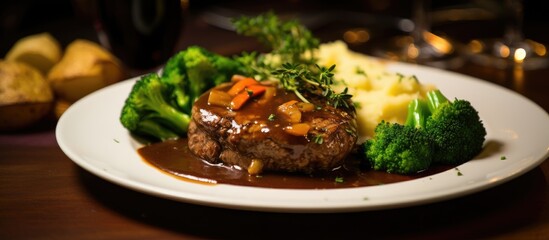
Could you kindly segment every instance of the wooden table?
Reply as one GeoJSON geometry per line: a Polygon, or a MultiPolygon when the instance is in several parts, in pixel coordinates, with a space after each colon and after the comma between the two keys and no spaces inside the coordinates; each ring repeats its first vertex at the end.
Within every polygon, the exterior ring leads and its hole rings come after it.
{"type": "MultiPolygon", "coordinates": [[[[224,209],[189,204],[155,197],[121,187],[91,174],[74,164],[61,150],[54,137],[55,121],[46,121],[31,129],[21,132],[0,135],[0,239],[170,239],[193,238],[322,238],[343,239],[355,237],[374,239],[469,239],[474,238],[507,239],[549,239],[549,161],[510,181],[487,190],[455,199],[425,205],[395,209],[349,213],[323,214],[298,214],[270,213],[224,209]]],[[[519,73],[485,68],[468,63],[454,71],[473,76],[510,88],[531,99],[549,112],[549,68],[519,73]]],[[[232,53],[254,42],[235,37],[233,33],[208,26],[197,17],[187,22],[184,45],[200,44],[219,53],[232,53]],[[209,36],[207,42],[200,36],[209,36]]]]}

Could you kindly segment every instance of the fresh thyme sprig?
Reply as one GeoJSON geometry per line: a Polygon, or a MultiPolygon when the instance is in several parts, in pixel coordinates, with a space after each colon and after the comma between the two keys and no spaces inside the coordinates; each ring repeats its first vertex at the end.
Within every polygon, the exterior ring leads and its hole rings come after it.
{"type": "Polygon", "coordinates": [[[332,88],[333,81],[334,76],[333,71],[335,68],[335,64],[328,68],[319,66],[320,65],[314,64],[315,68],[311,69],[309,66],[302,64],[284,63],[281,67],[273,71],[272,74],[274,77],[278,78],[281,84],[286,90],[294,92],[303,102],[310,102],[304,95],[304,93],[314,94],[323,96],[327,98],[329,104],[336,108],[341,107],[346,108],[350,108],[351,105],[349,101],[353,95],[348,94],[348,90],[346,87],[341,93],[336,93],[332,88]]]}
{"type": "Polygon", "coordinates": [[[270,79],[276,78],[286,90],[294,92],[303,102],[311,102],[302,94],[309,93],[326,97],[329,104],[337,108],[338,107],[350,108],[352,105],[349,100],[352,95],[348,94],[347,88],[343,91],[339,93],[334,92],[331,87],[333,83],[335,64],[328,68],[316,65],[317,60],[314,55],[314,50],[319,47],[319,42],[306,27],[302,25],[296,20],[282,21],[272,11],[253,17],[243,16],[232,21],[238,34],[255,37],[261,42],[265,44],[272,49],[270,54],[279,58],[277,62],[267,61],[265,54],[260,54],[256,52],[248,53],[244,53],[234,59],[242,63],[243,67],[242,72],[259,80],[270,79]]]}
{"type": "Polygon", "coordinates": [[[311,32],[306,27],[302,25],[296,20],[282,21],[271,11],[254,17],[243,16],[233,20],[233,24],[238,34],[246,36],[255,37],[261,42],[271,48],[273,54],[278,54],[281,58],[281,62],[306,63],[311,63],[315,61],[314,57],[311,53],[308,57],[304,57],[304,53],[319,47],[319,40],[313,36],[311,32]]]}
{"type": "Polygon", "coordinates": [[[263,80],[270,79],[272,75],[271,72],[275,67],[272,63],[268,63],[265,58],[265,55],[254,52],[249,53],[244,51],[242,54],[235,57],[235,60],[240,62],[242,66],[241,73],[247,76],[250,76],[257,80],[263,80]]]}

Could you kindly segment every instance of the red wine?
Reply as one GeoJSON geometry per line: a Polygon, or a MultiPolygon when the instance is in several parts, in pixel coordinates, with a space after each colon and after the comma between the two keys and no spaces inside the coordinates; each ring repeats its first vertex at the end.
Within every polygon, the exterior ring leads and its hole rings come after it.
{"type": "Polygon", "coordinates": [[[129,67],[135,69],[148,69],[156,67],[164,62],[175,53],[175,48],[182,29],[183,22],[181,5],[179,0],[102,0],[97,2],[99,31],[104,33],[104,39],[99,38],[103,44],[114,54],[118,57],[129,67]]]}

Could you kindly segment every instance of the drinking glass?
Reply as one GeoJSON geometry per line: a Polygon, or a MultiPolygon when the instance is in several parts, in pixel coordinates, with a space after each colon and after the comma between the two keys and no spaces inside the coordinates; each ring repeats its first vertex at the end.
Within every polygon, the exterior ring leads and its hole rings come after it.
{"type": "Polygon", "coordinates": [[[100,42],[123,62],[130,72],[131,75],[136,75],[154,70],[162,64],[175,53],[178,41],[182,32],[183,18],[183,2],[179,0],[100,0],[96,2],[97,15],[96,28],[100,42]]]}
{"type": "Polygon", "coordinates": [[[502,69],[517,67],[528,70],[543,68],[549,66],[549,59],[546,55],[546,49],[545,45],[530,39],[525,38],[523,32],[524,5],[522,0],[504,0],[504,11],[505,29],[502,37],[494,39],[472,39],[467,46],[467,51],[468,55],[473,62],[481,65],[490,66],[502,69]]]}
{"type": "Polygon", "coordinates": [[[427,65],[442,68],[457,68],[463,64],[463,59],[456,49],[456,44],[448,38],[435,34],[431,31],[430,4],[430,0],[415,0],[412,7],[411,20],[407,22],[411,30],[408,35],[398,36],[392,39],[385,44],[374,51],[374,55],[381,57],[399,61],[409,62],[427,65]]]}

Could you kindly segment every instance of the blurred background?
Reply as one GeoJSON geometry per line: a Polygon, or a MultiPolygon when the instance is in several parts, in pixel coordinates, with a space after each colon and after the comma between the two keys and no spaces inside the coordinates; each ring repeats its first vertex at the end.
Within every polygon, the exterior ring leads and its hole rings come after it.
{"type": "MultiPolygon", "coordinates": [[[[187,10],[184,17],[183,31],[177,48],[182,48],[190,44],[216,45],[222,43],[218,37],[231,32],[223,29],[225,17],[229,17],[236,13],[252,14],[271,9],[282,15],[298,14],[324,42],[333,38],[342,38],[349,29],[368,29],[368,37],[356,39],[352,47],[367,53],[376,45],[372,43],[403,31],[409,30],[409,26],[398,26],[400,19],[410,19],[413,1],[401,0],[328,1],[324,2],[305,0],[260,1],[241,0],[237,1],[203,0],[199,1],[186,0],[187,10]],[[220,31],[208,36],[200,35],[199,27],[191,29],[184,27],[190,24],[209,24],[218,26],[220,31]]],[[[83,0],[59,0],[43,1],[21,0],[9,0],[0,2],[0,56],[4,56],[11,46],[20,38],[28,35],[48,31],[61,42],[64,46],[75,38],[84,38],[99,42],[94,26],[95,1],[83,0]]],[[[502,9],[502,1],[486,0],[450,0],[448,1],[432,1],[429,8],[432,18],[432,30],[446,35],[461,43],[468,43],[471,39],[485,37],[500,37],[504,30],[504,15],[502,9]],[[476,27],[468,29],[467,25],[476,27]]],[[[549,40],[547,32],[543,27],[548,26],[549,21],[542,5],[543,1],[524,0],[524,35],[529,38],[544,41],[549,40]]],[[[226,46],[225,51],[237,50],[226,46]]],[[[353,39],[352,33],[347,38],[353,39]]]]}

